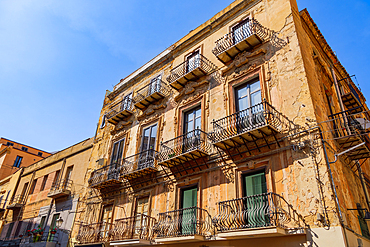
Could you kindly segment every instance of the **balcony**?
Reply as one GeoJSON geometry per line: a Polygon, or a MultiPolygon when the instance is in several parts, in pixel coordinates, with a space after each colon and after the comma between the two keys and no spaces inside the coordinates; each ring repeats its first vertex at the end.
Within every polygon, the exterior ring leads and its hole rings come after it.
{"type": "Polygon", "coordinates": [[[252,19],[247,22],[243,26],[238,32],[230,32],[220,39],[216,41],[216,45],[212,52],[220,61],[226,64],[235,58],[239,54],[244,51],[253,49],[255,47],[263,43],[267,39],[273,36],[275,33],[268,29],[263,26],[256,20],[252,18],[252,19]]]}
{"type": "Polygon", "coordinates": [[[157,172],[156,163],[157,165],[157,158],[158,154],[155,150],[151,149],[147,150],[139,153],[129,157],[123,159],[121,167],[120,166],[121,172],[121,177],[122,177],[126,179],[134,179],[139,178],[143,176],[157,172]]]}
{"type": "Polygon", "coordinates": [[[126,97],[121,101],[112,106],[106,116],[108,120],[108,122],[114,125],[116,125],[119,121],[124,120],[131,116],[133,114],[132,109],[132,101],[131,97],[126,97]]]}
{"type": "Polygon", "coordinates": [[[187,163],[190,164],[190,161],[194,161],[199,169],[200,167],[196,160],[203,157],[204,158],[210,154],[212,149],[212,146],[208,139],[208,135],[201,130],[197,129],[165,142],[161,143],[160,148],[158,159],[159,164],[169,167],[179,166],[183,167],[183,163],[187,163]]]}
{"type": "Polygon", "coordinates": [[[218,233],[218,237],[228,239],[233,239],[249,237],[258,237],[281,236],[289,234],[305,234],[305,230],[306,224],[303,217],[296,212],[293,208],[284,198],[277,194],[270,192],[226,201],[218,202],[219,213],[213,220],[216,226],[218,233]]]}
{"type": "Polygon", "coordinates": [[[153,227],[157,221],[148,215],[138,214],[138,215],[131,217],[120,219],[114,220],[114,225],[110,233],[110,245],[130,245],[128,246],[137,245],[150,245],[153,238],[153,227]]]}
{"type": "Polygon", "coordinates": [[[350,81],[347,81],[343,83],[340,84],[346,86],[341,87],[341,95],[342,101],[343,103],[350,112],[352,114],[357,113],[363,111],[362,106],[362,104],[359,96],[356,90],[350,81]]]}
{"type": "Polygon", "coordinates": [[[349,111],[342,112],[329,116],[330,120],[320,124],[331,133],[338,145],[338,153],[344,151],[348,151],[344,154],[351,160],[357,160],[366,158],[370,158],[370,139],[368,135],[368,130],[370,127],[370,122],[366,119],[360,114],[351,114],[351,110],[347,110],[349,111]]]}
{"type": "Polygon", "coordinates": [[[185,61],[170,71],[170,75],[167,78],[168,83],[173,89],[179,90],[184,87],[187,82],[196,80],[215,71],[218,68],[214,64],[205,57],[200,54],[193,62],[185,61]]]}
{"type": "Polygon", "coordinates": [[[170,90],[166,83],[161,80],[157,79],[157,80],[153,81],[136,92],[136,95],[133,100],[134,102],[134,106],[142,110],[146,109],[149,105],[162,99],[170,95],[170,90]]]}
{"type": "Polygon", "coordinates": [[[159,214],[158,224],[155,224],[154,231],[156,235],[155,243],[173,243],[182,242],[201,241],[206,239],[204,237],[214,235],[214,228],[212,223],[212,219],[210,215],[207,210],[201,208],[195,207],[180,209],[159,214]]]}
{"type": "Polygon", "coordinates": [[[8,207],[7,205],[7,209],[12,209],[12,210],[21,208],[25,203],[25,197],[22,195],[16,195],[16,196],[12,198],[9,202],[8,207]]]}
{"type": "Polygon", "coordinates": [[[113,164],[106,166],[103,167],[94,171],[93,172],[90,179],[89,180],[89,185],[91,188],[102,189],[110,187],[113,187],[121,185],[122,181],[120,179],[120,173],[121,171],[119,166],[118,163],[113,163],[113,164]]]}
{"type": "Polygon", "coordinates": [[[263,102],[251,107],[215,121],[213,121],[213,131],[208,135],[214,145],[225,150],[243,145],[248,148],[250,143],[254,145],[258,149],[264,145],[268,146],[275,142],[278,143],[276,136],[276,133],[281,132],[284,128],[294,124],[267,102],[263,102]],[[261,138],[265,143],[256,142],[261,138]],[[272,135],[274,139],[267,138],[272,135]]]}
{"type": "Polygon", "coordinates": [[[71,194],[72,182],[71,180],[60,180],[62,181],[58,181],[54,184],[52,186],[48,194],[48,197],[54,198],[54,199],[62,197],[66,197],[70,195],[71,194]]]}
{"type": "Polygon", "coordinates": [[[113,223],[100,222],[99,223],[87,224],[81,224],[76,239],[79,243],[80,244],[91,244],[104,243],[109,241],[111,237],[110,232],[113,228],[113,223]]]}

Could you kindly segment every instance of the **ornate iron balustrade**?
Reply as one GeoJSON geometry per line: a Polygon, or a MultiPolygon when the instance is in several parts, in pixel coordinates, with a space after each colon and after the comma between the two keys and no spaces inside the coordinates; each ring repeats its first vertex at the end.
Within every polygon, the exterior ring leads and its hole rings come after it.
{"type": "Polygon", "coordinates": [[[176,89],[180,89],[180,88],[185,86],[186,81],[189,81],[214,72],[218,67],[205,57],[200,54],[190,62],[186,61],[177,66],[170,71],[170,75],[166,79],[170,85],[176,89]],[[176,81],[179,85],[175,85],[176,81]],[[189,78],[186,76],[189,75],[189,78]]]}
{"type": "Polygon", "coordinates": [[[245,26],[242,31],[238,32],[230,32],[220,39],[216,41],[216,45],[212,52],[217,57],[239,43],[243,41],[247,38],[253,36],[251,35],[256,35],[262,42],[268,39],[276,45],[282,47],[287,43],[279,38],[277,36],[276,32],[272,31],[269,29],[261,25],[256,19],[252,18],[245,26]]]}
{"type": "Polygon", "coordinates": [[[52,186],[50,190],[50,192],[52,192],[60,190],[71,190],[73,182],[72,180],[67,180],[63,179],[63,180],[58,181],[52,184],[52,186]]]}
{"type": "Polygon", "coordinates": [[[195,207],[188,208],[180,209],[159,214],[159,218],[158,223],[154,227],[154,231],[157,238],[161,238],[176,237],[198,235],[205,236],[214,235],[214,227],[212,223],[212,219],[210,215],[207,210],[201,208],[195,207]]]}
{"type": "Polygon", "coordinates": [[[278,227],[286,229],[303,229],[306,225],[304,218],[281,196],[272,192],[256,195],[220,202],[218,203],[219,213],[213,220],[216,226],[218,231],[223,232],[253,228],[274,227],[278,227]]]}
{"type": "Polygon", "coordinates": [[[120,183],[120,176],[122,167],[121,167],[119,162],[115,163],[108,165],[94,171],[93,171],[92,175],[88,182],[89,182],[90,187],[100,187],[109,186],[113,184],[117,184],[120,183]]]}
{"type": "Polygon", "coordinates": [[[150,104],[163,98],[169,96],[171,91],[166,83],[159,79],[157,79],[152,81],[147,85],[137,91],[135,96],[133,99],[135,106],[141,109],[145,109],[144,108],[149,106],[150,104]]]}
{"type": "Polygon", "coordinates": [[[117,241],[130,239],[134,239],[153,240],[153,227],[156,223],[156,219],[147,215],[139,214],[138,215],[131,217],[120,219],[115,220],[114,225],[110,233],[111,241],[117,241]]]}
{"type": "Polygon", "coordinates": [[[126,117],[130,116],[132,113],[132,99],[130,96],[126,96],[123,100],[115,104],[111,107],[109,112],[106,115],[107,121],[113,124],[117,124],[119,120],[123,120],[126,117]]]}
{"type": "Polygon", "coordinates": [[[265,101],[244,110],[235,113],[226,117],[216,120],[212,121],[213,127],[213,131],[209,135],[209,137],[212,141],[212,143],[218,143],[224,140],[230,139],[234,137],[238,136],[244,133],[267,126],[277,132],[279,132],[285,129],[289,129],[294,128],[295,125],[285,116],[268,103],[265,101]]]}
{"type": "Polygon", "coordinates": [[[100,222],[99,223],[87,224],[81,224],[79,230],[79,231],[76,237],[76,240],[81,244],[101,243],[110,241],[112,237],[110,233],[113,228],[113,223],[100,222]]]}
{"type": "MultiPolygon", "coordinates": [[[[179,162],[183,162],[204,156],[208,155],[212,149],[212,145],[210,143],[208,139],[208,134],[203,131],[199,129],[197,129],[186,133],[180,136],[160,144],[160,154],[158,158],[160,163],[167,163],[172,159],[177,158],[179,162]],[[188,156],[187,159],[184,155],[188,156]]],[[[173,166],[168,164],[166,165],[173,166]]]]}
{"type": "Polygon", "coordinates": [[[138,176],[141,176],[141,174],[145,174],[156,171],[156,167],[158,152],[157,153],[154,149],[150,149],[141,152],[129,157],[125,158],[122,160],[122,164],[120,167],[120,172],[121,176],[125,177],[134,178],[138,176]]]}
{"type": "Polygon", "coordinates": [[[21,205],[25,204],[25,197],[22,195],[17,195],[12,198],[11,199],[9,202],[8,207],[16,206],[17,205],[21,205]]]}

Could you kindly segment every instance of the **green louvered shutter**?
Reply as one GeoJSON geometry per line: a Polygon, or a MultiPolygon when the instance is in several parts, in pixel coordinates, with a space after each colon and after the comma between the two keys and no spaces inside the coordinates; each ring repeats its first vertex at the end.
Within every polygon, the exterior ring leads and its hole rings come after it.
{"type": "Polygon", "coordinates": [[[180,216],[182,220],[182,235],[194,235],[196,232],[196,222],[197,214],[196,216],[197,196],[197,188],[190,188],[192,189],[183,190],[182,208],[184,208],[184,209],[181,216],[180,216]]]}

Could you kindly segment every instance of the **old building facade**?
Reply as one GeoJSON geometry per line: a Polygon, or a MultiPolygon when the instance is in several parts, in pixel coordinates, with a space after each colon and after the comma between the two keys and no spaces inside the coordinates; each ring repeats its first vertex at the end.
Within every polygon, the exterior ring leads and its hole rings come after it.
{"type": "Polygon", "coordinates": [[[369,142],[366,131],[367,108],[364,98],[340,63],[306,10],[299,12],[295,0],[237,0],[117,84],[112,92],[106,93],[87,174],[84,195],[79,204],[75,227],[72,232],[71,241],[74,245],[139,245],[160,244],[164,246],[242,246],[249,245],[290,246],[370,246],[369,233],[365,215],[369,207],[367,182],[369,149],[369,142]]]}

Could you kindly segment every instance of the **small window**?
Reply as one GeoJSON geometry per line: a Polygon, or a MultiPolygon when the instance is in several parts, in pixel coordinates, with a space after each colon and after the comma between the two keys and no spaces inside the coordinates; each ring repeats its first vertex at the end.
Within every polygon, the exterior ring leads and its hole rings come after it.
{"type": "Polygon", "coordinates": [[[19,156],[17,156],[13,165],[15,167],[19,168],[21,164],[23,157],[19,156]]]}
{"type": "Polygon", "coordinates": [[[32,184],[30,192],[30,194],[33,194],[37,183],[37,179],[35,179],[32,184]]]}
{"type": "Polygon", "coordinates": [[[21,150],[27,152],[29,150],[27,149],[29,148],[25,147],[22,146],[21,150]]]}
{"type": "Polygon", "coordinates": [[[8,143],[5,145],[10,146],[14,146],[14,144],[10,142],[6,142],[8,143]]]}
{"type": "Polygon", "coordinates": [[[253,107],[261,103],[262,101],[261,92],[260,81],[256,80],[251,82],[250,83],[244,84],[236,88],[235,88],[236,110],[239,111],[243,111],[249,109],[250,109],[251,113],[255,113],[253,111],[253,107]]]}
{"type": "Polygon", "coordinates": [[[44,229],[45,227],[45,222],[46,224],[45,220],[46,222],[46,216],[42,216],[41,220],[40,221],[40,225],[39,223],[40,227],[40,228],[44,229]]]}
{"type": "Polygon", "coordinates": [[[104,128],[106,124],[106,115],[104,115],[102,119],[102,120],[100,128],[104,128]]]}
{"type": "Polygon", "coordinates": [[[42,152],[38,152],[38,156],[42,156],[44,154],[42,152]]]}
{"type": "Polygon", "coordinates": [[[43,179],[42,184],[40,190],[41,191],[43,191],[45,188],[46,183],[48,179],[48,175],[45,175],[43,179]]]}

